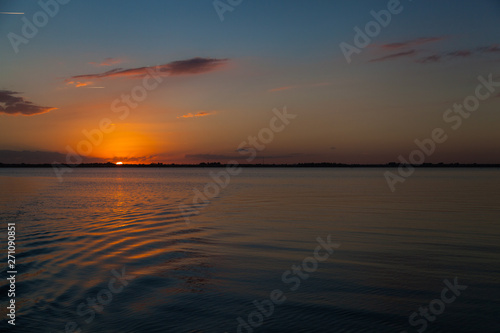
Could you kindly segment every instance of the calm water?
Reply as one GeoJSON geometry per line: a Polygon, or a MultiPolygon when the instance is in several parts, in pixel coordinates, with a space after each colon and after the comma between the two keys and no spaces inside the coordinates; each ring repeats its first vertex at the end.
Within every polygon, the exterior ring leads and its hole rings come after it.
{"type": "MultiPolygon", "coordinates": [[[[76,169],[59,184],[50,169],[0,169],[0,208],[2,256],[5,263],[6,222],[17,222],[17,307],[16,332],[64,332],[66,325],[78,327],[83,332],[238,332],[239,317],[259,327],[241,326],[240,332],[337,332],[415,332],[427,324],[425,332],[500,332],[500,171],[483,169],[421,169],[391,194],[380,169],[246,169],[205,206],[198,206],[198,214],[179,211],[179,205],[191,203],[194,188],[202,189],[210,180],[209,171],[219,172],[223,169],[76,169]],[[442,310],[439,300],[433,303],[439,314],[426,321],[418,314],[419,324],[410,325],[409,316],[441,296],[445,278],[452,282],[455,277],[467,288],[442,310]],[[314,254],[318,238],[327,239],[341,245],[325,260],[300,275],[284,273],[314,254]],[[268,316],[258,314],[254,301],[262,302],[267,315],[270,292],[280,289],[286,299],[268,316]],[[123,273],[129,278],[121,282],[115,278],[123,273]],[[94,297],[97,303],[88,307],[94,297]]],[[[0,281],[2,330],[6,327],[6,279],[0,281]]]]}

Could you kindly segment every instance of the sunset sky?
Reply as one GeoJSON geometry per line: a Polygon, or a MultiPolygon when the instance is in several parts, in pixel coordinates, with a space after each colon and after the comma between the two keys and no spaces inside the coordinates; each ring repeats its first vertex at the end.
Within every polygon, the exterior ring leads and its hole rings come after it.
{"type": "MultiPolygon", "coordinates": [[[[43,10],[37,1],[4,0],[0,4],[0,162],[51,162],[63,159],[69,147],[74,150],[86,137],[82,132],[98,129],[103,119],[110,119],[112,129],[94,146],[85,161],[195,163],[243,159],[237,147],[244,141],[268,126],[276,108],[297,115],[258,155],[268,163],[323,162],[362,163],[388,163],[408,154],[416,148],[414,140],[429,138],[434,128],[443,128],[449,137],[425,162],[461,162],[500,163],[500,86],[455,130],[442,119],[445,111],[475,93],[479,76],[500,82],[500,0],[466,1],[401,0],[400,13],[392,15],[391,21],[347,62],[339,45],[343,42],[354,45],[355,26],[362,28],[375,18],[369,13],[387,9],[388,1],[282,1],[244,0],[219,16],[212,0],[144,1],[70,1],[51,16],[36,14],[43,10]],[[126,105],[121,96],[140,91],[148,83],[147,95],[125,116],[117,109],[126,105]],[[30,38],[23,37],[23,25],[48,17],[30,38]],[[159,73],[156,79],[144,80],[152,71],[159,73]],[[13,34],[25,40],[13,46],[13,34]]],[[[41,0],[48,3],[54,12],[53,1],[41,0]]]]}

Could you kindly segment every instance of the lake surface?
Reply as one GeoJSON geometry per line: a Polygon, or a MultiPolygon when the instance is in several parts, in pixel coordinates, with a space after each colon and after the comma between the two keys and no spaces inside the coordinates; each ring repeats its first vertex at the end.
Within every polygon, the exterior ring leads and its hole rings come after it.
{"type": "Polygon", "coordinates": [[[230,183],[206,204],[191,205],[197,189],[203,191],[207,184],[215,184],[209,174],[223,171],[217,168],[82,168],[65,175],[63,182],[58,182],[51,169],[0,169],[0,203],[2,270],[6,278],[6,256],[7,222],[15,222],[17,234],[16,329],[6,323],[8,284],[4,277],[0,282],[2,326],[18,332],[130,332],[418,332],[500,332],[500,169],[419,169],[392,194],[383,176],[385,169],[248,168],[230,178],[230,183]],[[330,236],[332,254],[319,245],[318,237],[326,243],[330,236]],[[443,280],[453,285],[455,277],[459,286],[454,295],[443,280]],[[417,311],[433,306],[425,316],[417,311]]]}

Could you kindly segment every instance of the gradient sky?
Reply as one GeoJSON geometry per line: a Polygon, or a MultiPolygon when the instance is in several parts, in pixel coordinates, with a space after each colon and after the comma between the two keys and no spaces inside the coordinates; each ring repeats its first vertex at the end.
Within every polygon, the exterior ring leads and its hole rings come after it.
{"type": "Polygon", "coordinates": [[[4,0],[0,4],[0,150],[0,162],[52,162],[86,139],[82,131],[96,129],[103,118],[112,119],[113,132],[104,134],[102,142],[94,146],[88,160],[136,162],[195,163],[210,161],[224,162],[240,155],[236,148],[251,135],[255,135],[269,124],[275,107],[298,116],[265,147],[256,161],[287,163],[301,162],[382,163],[396,161],[399,155],[407,156],[416,148],[414,140],[428,138],[433,128],[442,127],[450,137],[425,162],[461,162],[500,163],[500,87],[455,131],[442,120],[445,111],[474,93],[480,75],[500,80],[500,0],[466,1],[401,0],[402,9],[348,64],[339,46],[341,42],[353,44],[355,26],[362,28],[373,19],[369,11],[387,9],[387,1],[284,1],[244,0],[225,14],[222,22],[211,0],[145,1],[72,1],[59,7],[59,11],[15,52],[8,37],[11,32],[22,37],[23,17],[31,22],[41,8],[37,1],[4,0]],[[162,82],[122,120],[111,108],[113,101],[140,85],[148,67],[162,65],[162,82]]]}

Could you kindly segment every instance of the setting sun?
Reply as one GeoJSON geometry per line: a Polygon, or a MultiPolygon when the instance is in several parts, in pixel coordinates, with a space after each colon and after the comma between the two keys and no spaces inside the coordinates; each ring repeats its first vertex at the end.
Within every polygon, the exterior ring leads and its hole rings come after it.
{"type": "Polygon", "coordinates": [[[117,162],[116,165],[123,165],[123,162],[117,162]]]}

